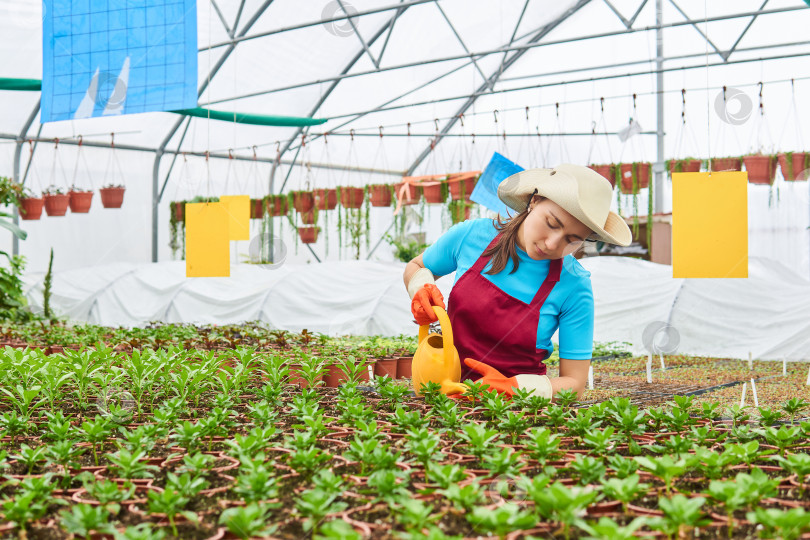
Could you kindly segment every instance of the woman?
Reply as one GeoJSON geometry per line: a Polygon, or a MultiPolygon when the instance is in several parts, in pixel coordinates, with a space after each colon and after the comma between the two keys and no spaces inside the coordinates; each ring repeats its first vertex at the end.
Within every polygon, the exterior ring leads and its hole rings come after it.
{"type": "Polygon", "coordinates": [[[453,329],[455,346],[464,362],[461,380],[476,379],[509,396],[519,387],[548,398],[562,389],[584,390],[592,354],[594,307],[590,276],[572,255],[587,240],[598,240],[623,246],[629,245],[632,239],[629,228],[622,218],[610,211],[613,187],[604,177],[584,166],[562,164],[553,169],[530,169],[508,177],[498,187],[498,198],[518,213],[505,221],[484,219],[470,220],[453,227],[424,252],[406,265],[404,280],[412,300],[411,308],[417,324],[428,324],[437,320],[432,306],[445,307],[443,297],[434,282],[435,278],[456,271],[456,280],[450,295],[448,313],[453,329]],[[554,349],[550,338],[559,327],[560,376],[552,379],[546,376],[545,360],[554,349]]]}

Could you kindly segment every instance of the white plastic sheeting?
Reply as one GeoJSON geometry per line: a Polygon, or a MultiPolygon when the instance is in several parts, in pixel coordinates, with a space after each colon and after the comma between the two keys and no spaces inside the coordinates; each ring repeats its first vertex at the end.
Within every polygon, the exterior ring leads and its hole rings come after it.
{"type": "MultiPolygon", "coordinates": [[[[306,265],[286,264],[272,271],[248,264],[232,266],[231,278],[184,278],[184,263],[176,262],[137,265],[121,263],[57,272],[54,277],[52,305],[56,313],[74,320],[106,325],[138,326],[153,321],[225,324],[259,319],[274,327],[298,332],[304,329],[331,334],[392,335],[416,333],[402,279],[404,264],[349,261],[306,265]]],[[[759,258],[750,259],[748,279],[672,279],[671,267],[623,257],[592,257],[580,261],[591,274],[595,299],[596,341],[628,341],[637,353],[646,353],[642,337],[649,324],[667,323],[665,341],[677,338],[677,346],[671,352],[727,357],[769,359],[807,360],[810,356],[810,282],[779,263],[759,258]]],[[[42,274],[32,274],[26,277],[27,296],[34,309],[42,309],[42,274]]],[[[447,299],[454,279],[452,274],[436,282],[447,299]]]]}

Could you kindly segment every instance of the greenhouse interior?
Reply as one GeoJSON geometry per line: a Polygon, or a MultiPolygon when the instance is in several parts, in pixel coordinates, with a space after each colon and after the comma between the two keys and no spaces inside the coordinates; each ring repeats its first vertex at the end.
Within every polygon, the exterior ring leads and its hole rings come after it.
{"type": "Polygon", "coordinates": [[[810,121],[810,0],[381,0],[42,0],[0,0],[0,226],[0,539],[536,539],[725,538],[810,539],[810,144],[804,120],[810,121]]]}

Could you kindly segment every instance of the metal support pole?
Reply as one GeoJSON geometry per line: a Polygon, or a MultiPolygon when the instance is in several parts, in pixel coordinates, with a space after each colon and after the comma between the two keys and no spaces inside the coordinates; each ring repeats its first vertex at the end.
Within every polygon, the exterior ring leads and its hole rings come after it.
{"type": "Polygon", "coordinates": [[[656,60],[657,120],[657,162],[654,175],[654,191],[653,212],[662,212],[664,199],[663,194],[665,172],[664,167],[665,158],[664,137],[664,82],[663,61],[664,57],[663,44],[663,0],[656,0],[656,60]]]}
{"type": "MultiPolygon", "coordinates": [[[[12,179],[15,184],[20,184],[20,164],[22,147],[29,129],[40,110],[41,102],[39,99],[25,123],[20,133],[16,138],[15,149],[13,160],[13,164],[12,179]]],[[[12,235],[12,254],[15,256],[19,254],[19,240],[16,235],[12,235]]],[[[13,211],[12,220],[15,225],[19,225],[19,213],[15,204],[13,211]]]]}

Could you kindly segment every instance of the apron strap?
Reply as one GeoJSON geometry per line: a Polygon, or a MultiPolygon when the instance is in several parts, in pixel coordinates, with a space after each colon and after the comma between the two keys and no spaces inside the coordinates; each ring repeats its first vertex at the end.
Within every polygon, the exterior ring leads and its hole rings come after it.
{"type": "Polygon", "coordinates": [[[497,242],[500,236],[498,233],[490,243],[484,250],[470,270],[472,272],[475,274],[481,274],[487,264],[491,258],[483,256],[485,252],[494,246],[497,242]]]}

